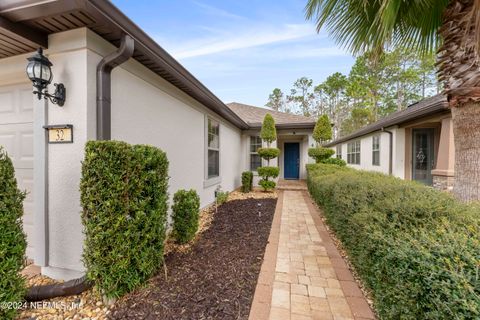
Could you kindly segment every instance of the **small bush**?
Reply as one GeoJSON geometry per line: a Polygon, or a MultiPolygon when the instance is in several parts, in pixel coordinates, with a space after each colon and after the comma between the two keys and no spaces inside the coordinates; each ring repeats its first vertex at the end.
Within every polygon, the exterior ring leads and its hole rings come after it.
{"type": "MultiPolygon", "coordinates": [[[[23,202],[26,194],[18,189],[12,162],[4,150],[0,146],[0,302],[22,302],[26,287],[24,278],[19,275],[19,271],[23,268],[26,248],[26,238],[22,228],[23,202]]],[[[14,319],[16,314],[16,310],[4,308],[0,307],[0,319],[14,319]]]]}
{"type": "Polygon", "coordinates": [[[406,181],[376,173],[361,171],[333,165],[318,164],[307,166],[309,191],[317,203],[323,208],[328,223],[341,240],[358,272],[372,292],[376,309],[381,319],[480,319],[480,282],[479,271],[480,251],[480,207],[476,205],[466,205],[459,202],[450,195],[411,181],[406,181]]]}
{"type": "Polygon", "coordinates": [[[87,269],[87,277],[108,297],[119,297],[139,286],[154,274],[163,263],[163,251],[166,228],[168,175],[168,161],[165,153],[158,149],[150,146],[138,145],[133,146],[123,142],[111,141],[91,141],[86,144],[84,160],[82,166],[81,193],[82,215],[85,237],[83,258],[87,269]]]}
{"type": "Polygon", "coordinates": [[[313,158],[315,159],[316,163],[320,163],[320,162],[329,158],[335,153],[335,151],[329,148],[319,147],[315,148],[309,148],[308,151],[308,155],[313,158]]]}
{"type": "Polygon", "coordinates": [[[326,164],[331,164],[341,166],[346,166],[346,162],[342,159],[336,158],[329,158],[321,160],[321,163],[326,164]]]}
{"type": "Polygon", "coordinates": [[[276,148],[259,148],[258,151],[259,156],[263,159],[268,160],[270,160],[278,157],[280,153],[280,149],[276,148]]]}
{"type": "Polygon", "coordinates": [[[199,221],[200,198],[194,189],[188,191],[184,190],[178,190],[174,195],[172,208],[173,218],[173,234],[178,243],[186,243],[193,239],[198,229],[199,221]]]}
{"type": "Polygon", "coordinates": [[[217,194],[216,199],[217,205],[220,205],[224,203],[228,200],[229,192],[218,191],[217,194]]]}
{"type": "Polygon", "coordinates": [[[264,178],[266,177],[270,177],[274,178],[278,177],[279,173],[279,168],[277,167],[270,167],[264,166],[266,167],[260,167],[257,169],[258,175],[264,178]]]}
{"type": "Polygon", "coordinates": [[[265,191],[273,190],[277,184],[273,181],[263,179],[262,178],[259,182],[259,184],[264,190],[265,191]]]}
{"type": "Polygon", "coordinates": [[[253,187],[253,172],[249,171],[246,171],[242,173],[242,189],[241,187],[242,192],[247,193],[251,191],[253,187]]]}

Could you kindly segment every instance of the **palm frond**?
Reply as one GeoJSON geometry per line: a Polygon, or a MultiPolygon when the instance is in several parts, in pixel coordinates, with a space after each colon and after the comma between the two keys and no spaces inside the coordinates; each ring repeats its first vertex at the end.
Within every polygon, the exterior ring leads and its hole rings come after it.
{"type": "Polygon", "coordinates": [[[338,44],[357,55],[370,51],[380,51],[386,47],[401,47],[410,48],[425,53],[433,52],[438,46],[440,41],[437,31],[442,21],[442,13],[448,4],[449,0],[308,0],[305,10],[305,15],[308,20],[313,20],[316,24],[317,32],[325,28],[338,44]]]}

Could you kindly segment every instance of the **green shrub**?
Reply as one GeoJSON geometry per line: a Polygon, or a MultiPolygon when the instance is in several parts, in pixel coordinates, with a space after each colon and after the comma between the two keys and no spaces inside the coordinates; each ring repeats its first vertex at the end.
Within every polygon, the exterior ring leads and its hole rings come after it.
{"type": "Polygon", "coordinates": [[[276,140],[276,131],[274,118],[269,114],[267,113],[264,118],[260,134],[261,139],[268,143],[269,144],[276,140]]]}
{"type": "Polygon", "coordinates": [[[250,171],[246,171],[242,173],[242,189],[241,187],[242,192],[247,193],[251,191],[253,186],[253,172],[250,171]]]}
{"type": "Polygon", "coordinates": [[[333,149],[321,147],[316,147],[318,148],[309,148],[308,151],[308,155],[313,158],[315,159],[316,163],[319,163],[331,157],[335,152],[333,149]]]}
{"type": "Polygon", "coordinates": [[[227,192],[219,191],[218,193],[217,191],[216,201],[217,205],[220,205],[224,203],[228,200],[229,192],[227,192]]]}
{"type": "Polygon", "coordinates": [[[312,136],[317,143],[318,144],[320,144],[331,139],[332,137],[332,129],[330,121],[327,115],[322,115],[316,122],[312,136]]]}
{"type": "Polygon", "coordinates": [[[415,182],[406,181],[376,173],[360,171],[332,165],[317,164],[307,166],[309,191],[317,203],[323,208],[328,223],[340,238],[360,276],[372,291],[376,310],[382,319],[478,319],[480,315],[480,281],[479,272],[480,250],[480,207],[473,205],[467,205],[460,203],[450,195],[415,182]]]}
{"type": "Polygon", "coordinates": [[[326,164],[332,164],[340,166],[346,166],[346,162],[342,159],[336,158],[329,158],[321,160],[321,163],[326,164]]]}
{"type": "MultiPolygon", "coordinates": [[[[26,248],[26,238],[22,228],[23,202],[26,194],[18,189],[12,162],[4,150],[0,146],[0,302],[22,302],[26,289],[26,285],[23,277],[19,276],[19,271],[23,268],[26,248]]],[[[0,305],[0,319],[14,319],[16,314],[16,310],[12,308],[2,308],[0,305]]]]}
{"type": "Polygon", "coordinates": [[[262,179],[259,182],[259,184],[262,188],[263,186],[264,191],[268,191],[274,189],[276,185],[277,184],[273,181],[262,179]]]}
{"type": "Polygon", "coordinates": [[[200,199],[196,191],[192,189],[188,191],[184,190],[178,190],[174,195],[172,208],[173,220],[173,234],[178,243],[187,243],[193,239],[198,229],[199,223],[200,199]]]}
{"type": "Polygon", "coordinates": [[[274,178],[278,177],[279,173],[279,168],[277,167],[270,167],[264,166],[266,167],[260,167],[257,169],[258,175],[264,178],[265,180],[265,177],[270,177],[274,178]]]}
{"type": "Polygon", "coordinates": [[[280,153],[280,149],[276,148],[259,148],[258,151],[259,156],[263,159],[268,160],[270,160],[278,157],[280,153]]]}
{"type": "Polygon", "coordinates": [[[142,145],[133,146],[123,142],[111,141],[91,141],[86,144],[84,161],[82,165],[81,194],[81,203],[83,207],[82,220],[84,226],[85,238],[83,258],[87,269],[87,277],[108,297],[119,297],[144,283],[162,264],[164,243],[166,228],[168,176],[168,161],[165,153],[154,147],[142,145]]]}

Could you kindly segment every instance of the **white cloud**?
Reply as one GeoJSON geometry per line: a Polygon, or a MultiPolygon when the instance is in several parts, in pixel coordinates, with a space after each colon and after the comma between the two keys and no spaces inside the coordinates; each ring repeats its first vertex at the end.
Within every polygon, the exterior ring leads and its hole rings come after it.
{"type": "Polygon", "coordinates": [[[228,32],[223,32],[217,36],[194,40],[171,50],[173,56],[179,59],[183,59],[214,54],[227,51],[263,46],[283,42],[301,39],[310,36],[316,35],[314,27],[310,24],[286,24],[274,29],[259,25],[242,30],[232,30],[228,32]]]}
{"type": "Polygon", "coordinates": [[[196,1],[192,1],[194,4],[202,9],[204,13],[215,16],[220,17],[232,19],[245,19],[245,17],[235,14],[219,8],[209,5],[196,1]]]}

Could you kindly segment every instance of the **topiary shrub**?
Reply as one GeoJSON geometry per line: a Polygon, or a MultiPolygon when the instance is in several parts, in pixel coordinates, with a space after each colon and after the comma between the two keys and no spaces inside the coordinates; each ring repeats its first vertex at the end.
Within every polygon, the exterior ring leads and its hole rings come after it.
{"type": "Polygon", "coordinates": [[[280,155],[280,149],[276,148],[259,148],[257,152],[262,159],[269,160],[276,158],[280,155]]]}
{"type": "Polygon", "coordinates": [[[258,175],[262,177],[266,180],[268,180],[267,177],[271,177],[274,178],[278,177],[279,173],[279,168],[277,167],[270,167],[266,166],[264,167],[260,167],[257,169],[258,175]]]}
{"type": "Polygon", "coordinates": [[[312,136],[315,141],[319,144],[328,141],[333,138],[332,137],[332,129],[330,121],[327,115],[322,115],[316,122],[312,136]]]}
{"type": "MultiPolygon", "coordinates": [[[[26,246],[26,237],[22,228],[23,202],[26,194],[18,189],[12,162],[4,150],[0,146],[0,303],[18,303],[22,301],[26,288],[25,279],[19,275],[19,271],[24,267],[24,263],[26,246]]],[[[14,319],[16,314],[16,308],[4,308],[0,305],[0,319],[14,319]]]]}
{"type": "Polygon", "coordinates": [[[330,158],[335,152],[334,150],[327,148],[322,147],[318,147],[316,148],[309,148],[308,151],[308,155],[313,158],[315,159],[316,163],[320,163],[330,158]]]}
{"type": "Polygon", "coordinates": [[[199,221],[200,198],[194,189],[188,191],[184,190],[178,190],[174,195],[172,208],[173,218],[173,234],[178,243],[187,243],[193,239],[198,229],[199,221]]]}
{"type": "Polygon", "coordinates": [[[321,163],[326,164],[331,164],[341,166],[343,167],[346,166],[346,162],[342,159],[336,158],[329,158],[321,160],[321,163]]]}
{"type": "Polygon", "coordinates": [[[278,177],[278,167],[276,171],[271,169],[272,167],[269,166],[271,160],[275,158],[280,154],[280,150],[277,148],[270,148],[271,143],[276,140],[276,131],[274,119],[271,115],[267,113],[264,118],[263,122],[260,136],[267,144],[268,148],[260,148],[258,151],[259,156],[263,159],[267,160],[267,167],[261,167],[257,168],[257,171],[262,178],[258,184],[263,187],[264,191],[267,191],[275,188],[276,184],[274,181],[270,181],[269,178],[274,178],[278,177]],[[262,170],[263,168],[269,168],[269,169],[262,170]]]}
{"type": "Polygon", "coordinates": [[[309,192],[320,207],[321,206],[329,224],[341,241],[360,276],[372,292],[376,311],[381,319],[480,319],[480,279],[478,275],[480,254],[480,208],[478,204],[468,205],[461,203],[449,194],[411,181],[405,181],[378,173],[367,172],[334,165],[317,164],[307,166],[309,192]]]}
{"type": "Polygon", "coordinates": [[[242,192],[247,193],[251,191],[253,187],[253,172],[249,171],[246,171],[242,173],[242,189],[241,187],[242,192]]]}
{"type": "Polygon", "coordinates": [[[123,142],[113,141],[91,141],[86,144],[84,160],[82,164],[82,177],[80,185],[83,223],[85,236],[83,259],[87,269],[87,276],[103,294],[110,298],[115,298],[133,290],[150,278],[162,264],[166,224],[168,192],[168,161],[165,153],[154,147],[142,145],[133,146],[123,142]]]}

